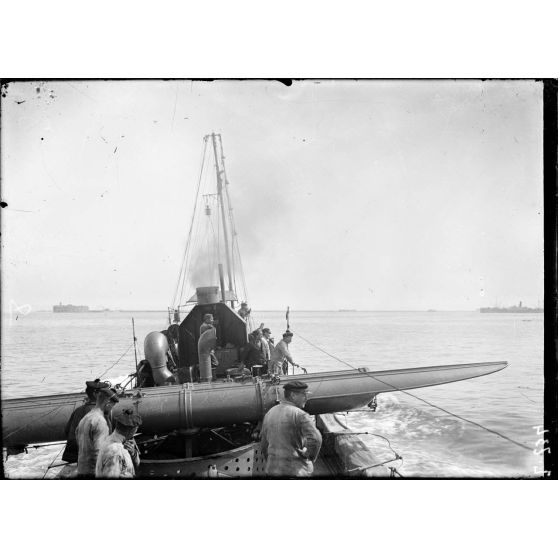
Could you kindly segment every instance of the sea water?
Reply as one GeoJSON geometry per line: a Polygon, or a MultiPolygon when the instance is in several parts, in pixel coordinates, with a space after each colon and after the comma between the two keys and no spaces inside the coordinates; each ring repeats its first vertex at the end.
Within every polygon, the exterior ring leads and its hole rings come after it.
{"type": "MultiPolygon", "coordinates": [[[[295,333],[290,349],[296,362],[305,367],[309,373],[366,366],[372,371],[426,366],[507,360],[510,364],[506,369],[490,375],[440,386],[378,395],[376,412],[367,409],[335,415],[342,424],[363,434],[362,439],[373,447],[379,460],[392,459],[394,450],[402,458],[392,463],[401,475],[407,477],[542,477],[543,371],[543,314],[481,314],[477,312],[290,312],[290,329],[295,333]],[[457,417],[472,420],[528,447],[524,448],[457,417]],[[452,413],[447,413],[415,398],[411,394],[452,413]]],[[[138,347],[137,360],[142,359],[142,340],[149,331],[165,329],[167,322],[166,312],[108,312],[73,314],[42,312],[18,313],[14,311],[2,315],[2,399],[83,391],[85,381],[100,377],[121,381],[135,370],[132,324],[134,318],[138,347]]],[[[9,478],[52,478],[56,473],[64,446],[60,444],[28,448],[28,453],[8,457],[3,453],[5,475],[9,478]]],[[[277,342],[286,326],[284,312],[254,312],[253,321],[271,328],[277,342]]]]}

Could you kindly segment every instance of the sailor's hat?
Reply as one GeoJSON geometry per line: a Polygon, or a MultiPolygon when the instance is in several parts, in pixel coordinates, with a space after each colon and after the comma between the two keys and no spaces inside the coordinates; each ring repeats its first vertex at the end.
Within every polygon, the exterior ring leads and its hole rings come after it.
{"type": "Polygon", "coordinates": [[[133,409],[127,408],[129,409],[125,409],[120,413],[114,419],[116,423],[126,427],[137,427],[142,424],[142,420],[140,416],[133,409]]]}
{"type": "Polygon", "coordinates": [[[283,385],[283,389],[286,391],[305,391],[308,389],[308,385],[305,383],[298,380],[294,380],[287,383],[283,385]]]}

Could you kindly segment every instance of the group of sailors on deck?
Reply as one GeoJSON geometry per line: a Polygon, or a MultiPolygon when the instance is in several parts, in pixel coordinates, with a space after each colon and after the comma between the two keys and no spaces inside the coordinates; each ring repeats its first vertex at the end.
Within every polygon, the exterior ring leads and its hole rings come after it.
{"type": "MultiPolygon", "coordinates": [[[[62,459],[70,463],[77,463],[77,478],[134,478],[140,463],[140,453],[134,437],[143,420],[135,410],[127,408],[112,417],[112,410],[119,400],[116,390],[108,383],[97,380],[86,382],[87,401],[73,412],[66,427],[67,444],[62,459]]],[[[261,429],[261,449],[266,462],[265,471],[268,476],[310,476],[321,445],[321,436],[309,415],[303,410],[308,397],[308,385],[299,381],[292,381],[284,384],[285,398],[265,415],[261,429]]],[[[287,374],[288,364],[297,367],[289,350],[289,345],[293,338],[293,333],[287,329],[275,346],[271,331],[262,324],[250,334],[248,343],[241,348],[239,370],[256,367],[272,375],[287,374]]],[[[200,336],[216,336],[213,314],[206,314],[200,329],[200,336]]]]}
{"type": "MultiPolygon", "coordinates": [[[[265,474],[272,477],[308,477],[312,475],[322,442],[322,437],[311,416],[304,409],[309,395],[307,383],[295,380],[283,385],[284,399],[265,414],[260,433],[260,448],[265,461],[265,474]]],[[[295,367],[300,367],[294,362],[289,347],[294,335],[288,328],[276,346],[272,337],[271,330],[262,323],[259,328],[248,335],[249,342],[241,348],[239,371],[246,367],[253,370],[257,367],[271,375],[282,375],[287,374],[289,364],[295,367]]],[[[200,334],[214,327],[212,314],[206,314],[200,330],[200,334]]],[[[250,311],[246,303],[242,303],[239,315],[247,321],[250,311]]]]}
{"type": "MultiPolygon", "coordinates": [[[[139,449],[134,438],[143,419],[132,409],[125,409],[112,418],[112,409],[119,400],[115,390],[107,383],[96,380],[92,382],[86,382],[87,402],[73,412],[66,428],[67,444],[62,459],[70,463],[77,463],[77,479],[119,479],[134,478],[140,463],[139,449]]],[[[308,477],[312,475],[314,462],[319,454],[322,438],[310,416],[303,410],[308,398],[308,385],[296,380],[284,384],[285,399],[265,414],[260,434],[260,447],[265,460],[265,471],[268,476],[308,477]]]]}
{"type": "Polygon", "coordinates": [[[141,417],[132,409],[124,409],[113,418],[112,409],[119,400],[117,393],[110,385],[97,379],[86,383],[87,402],[73,411],[66,427],[67,444],[62,459],[70,463],[77,463],[77,477],[82,479],[91,478],[133,478],[140,461],[139,450],[134,438],[138,428],[142,423],[141,417]]]}
{"type": "MultiPolygon", "coordinates": [[[[288,366],[299,367],[294,361],[289,349],[289,345],[293,338],[293,333],[287,329],[282,336],[282,340],[275,345],[271,330],[262,324],[248,335],[248,342],[240,348],[239,361],[239,372],[247,368],[251,370],[257,366],[261,374],[268,373],[274,375],[282,375],[287,374],[288,366]]],[[[215,327],[213,314],[208,313],[204,315],[203,322],[200,327],[200,336],[215,327]]],[[[245,319],[249,316],[250,310],[245,302],[238,313],[245,319]]],[[[217,365],[214,354],[212,352],[213,364],[217,365]]]]}

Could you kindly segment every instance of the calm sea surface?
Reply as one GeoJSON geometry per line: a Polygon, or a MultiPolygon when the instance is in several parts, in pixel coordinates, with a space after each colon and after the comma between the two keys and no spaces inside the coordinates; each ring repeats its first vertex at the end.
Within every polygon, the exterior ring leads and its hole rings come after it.
{"type": "MultiPolygon", "coordinates": [[[[497,431],[533,449],[528,451],[484,430],[460,420],[403,393],[379,394],[377,412],[358,412],[341,415],[340,419],[353,430],[371,432],[386,437],[404,461],[395,463],[403,476],[460,477],[542,476],[543,458],[535,453],[538,438],[536,427],[543,424],[543,314],[481,314],[477,312],[291,312],[290,325],[295,334],[291,347],[295,360],[311,372],[346,369],[346,365],[305,342],[302,337],[346,363],[378,370],[446,364],[508,360],[509,366],[502,371],[484,377],[410,392],[444,409],[497,431]]],[[[131,319],[135,318],[140,360],[144,336],[151,331],[163,329],[167,324],[165,312],[119,312],[67,314],[33,312],[26,315],[2,315],[2,399],[82,391],[86,380],[97,378],[122,378],[134,372],[131,319]]],[[[29,453],[4,458],[5,475],[11,478],[49,478],[57,472],[48,466],[57,463],[63,446],[29,448],[29,453]]],[[[254,315],[255,323],[265,322],[278,340],[285,327],[285,312],[261,312],[254,315]]],[[[388,456],[387,443],[380,438],[364,435],[374,448],[383,448],[388,456]]]]}

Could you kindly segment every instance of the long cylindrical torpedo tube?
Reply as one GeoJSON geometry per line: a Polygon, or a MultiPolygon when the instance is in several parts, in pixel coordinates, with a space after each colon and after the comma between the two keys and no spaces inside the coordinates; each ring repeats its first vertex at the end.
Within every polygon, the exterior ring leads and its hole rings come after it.
{"type": "MultiPolygon", "coordinates": [[[[265,382],[242,384],[218,383],[154,387],[131,392],[122,396],[112,412],[116,413],[125,408],[135,408],[143,419],[142,432],[158,434],[184,428],[224,426],[259,420],[277,401],[283,398],[283,386],[265,382]]],[[[493,373],[506,367],[508,362],[479,363],[370,372],[353,370],[289,376],[289,380],[300,379],[308,384],[311,394],[305,408],[311,415],[350,410],[366,405],[378,393],[437,385],[493,373]]],[[[3,400],[2,417],[3,446],[7,447],[36,443],[59,441],[65,439],[64,429],[73,410],[84,401],[84,393],[3,400]]]]}

